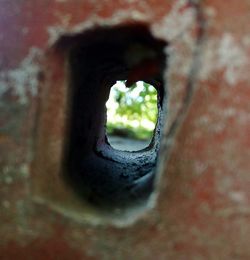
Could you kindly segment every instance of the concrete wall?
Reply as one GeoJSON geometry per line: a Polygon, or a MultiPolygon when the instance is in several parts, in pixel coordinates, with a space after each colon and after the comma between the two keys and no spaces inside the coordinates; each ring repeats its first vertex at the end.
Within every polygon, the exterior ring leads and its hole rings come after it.
{"type": "Polygon", "coordinates": [[[70,0],[0,0],[0,194],[0,259],[250,259],[250,187],[250,78],[249,74],[250,66],[250,0],[221,1],[217,0],[191,1],[152,0],[142,1],[120,0],[114,1],[70,0]],[[166,117],[157,165],[154,193],[147,205],[129,209],[121,216],[115,217],[88,206],[74,194],[61,177],[66,129],[69,93],[67,55],[57,44],[62,39],[83,33],[88,29],[144,24],[153,36],[168,43],[165,50],[168,57],[168,65],[164,72],[164,81],[168,96],[166,117]]]}

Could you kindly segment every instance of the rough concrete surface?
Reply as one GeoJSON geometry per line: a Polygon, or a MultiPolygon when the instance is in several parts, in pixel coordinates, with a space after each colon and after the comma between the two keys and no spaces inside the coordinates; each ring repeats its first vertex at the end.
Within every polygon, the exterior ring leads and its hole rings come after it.
{"type": "Polygon", "coordinates": [[[250,253],[250,159],[250,72],[250,1],[188,0],[148,0],[144,1],[122,0],[113,1],[105,0],[25,0],[0,0],[0,182],[0,259],[179,259],[250,259],[250,253]],[[79,34],[91,28],[145,23],[154,37],[167,41],[168,68],[164,73],[165,86],[168,93],[168,100],[165,110],[165,122],[157,164],[157,177],[154,194],[149,204],[139,215],[133,214],[137,209],[128,209],[125,222],[89,208],[77,198],[69,187],[61,180],[61,175],[67,118],[68,76],[67,55],[53,46],[63,37],[79,34]]]}

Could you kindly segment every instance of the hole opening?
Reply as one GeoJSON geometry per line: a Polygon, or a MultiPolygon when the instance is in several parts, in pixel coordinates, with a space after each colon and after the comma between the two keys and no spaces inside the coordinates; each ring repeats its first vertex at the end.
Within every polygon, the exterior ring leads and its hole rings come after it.
{"type": "Polygon", "coordinates": [[[70,87],[68,133],[68,140],[65,144],[65,167],[64,176],[65,180],[84,201],[97,208],[110,213],[140,205],[146,205],[154,189],[155,172],[163,122],[162,110],[166,99],[163,83],[163,74],[166,64],[166,58],[164,50],[167,42],[153,38],[146,25],[132,25],[107,28],[97,28],[75,36],[64,37],[58,45],[68,47],[70,73],[69,77],[70,87]],[[130,152],[115,149],[109,145],[106,133],[106,104],[111,88],[116,82],[127,79],[128,86],[135,82],[142,81],[153,86],[157,92],[157,105],[158,113],[157,120],[150,144],[144,149],[130,152]]]}
{"type": "Polygon", "coordinates": [[[126,86],[127,81],[123,80],[119,80],[111,87],[108,101],[106,103],[107,112],[106,133],[109,144],[115,149],[123,151],[137,151],[142,150],[148,147],[152,141],[158,117],[158,102],[157,91],[153,85],[143,81],[134,82],[131,86],[126,86]]]}

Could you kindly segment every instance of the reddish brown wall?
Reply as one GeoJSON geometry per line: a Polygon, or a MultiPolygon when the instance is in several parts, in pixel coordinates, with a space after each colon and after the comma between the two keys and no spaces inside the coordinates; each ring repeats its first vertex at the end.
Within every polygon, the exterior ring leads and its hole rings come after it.
{"type": "Polygon", "coordinates": [[[191,1],[172,1],[162,0],[134,1],[49,0],[12,1],[2,0],[0,11],[0,190],[1,195],[0,214],[0,259],[248,259],[250,255],[250,206],[250,115],[250,80],[249,76],[250,62],[250,40],[249,27],[250,0],[221,1],[217,0],[191,1]],[[128,24],[146,22],[154,36],[170,42],[168,71],[165,76],[169,93],[168,116],[165,127],[165,137],[162,142],[158,172],[161,177],[156,187],[159,193],[155,206],[126,227],[120,227],[123,222],[103,215],[88,208],[76,199],[69,188],[63,184],[59,174],[64,133],[67,87],[64,66],[65,56],[52,51],[52,46],[62,35],[81,33],[96,26],[128,24]]]}

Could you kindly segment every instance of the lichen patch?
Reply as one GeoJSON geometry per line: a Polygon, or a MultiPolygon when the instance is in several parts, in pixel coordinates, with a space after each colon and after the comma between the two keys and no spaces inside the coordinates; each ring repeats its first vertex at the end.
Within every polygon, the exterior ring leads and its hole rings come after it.
{"type": "Polygon", "coordinates": [[[41,56],[41,50],[33,47],[30,50],[28,54],[20,64],[17,68],[0,72],[0,100],[7,91],[11,91],[16,97],[17,95],[17,100],[20,104],[24,105],[28,103],[28,97],[29,95],[33,96],[37,96],[38,86],[38,74],[40,70],[39,60],[41,56]]]}

